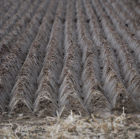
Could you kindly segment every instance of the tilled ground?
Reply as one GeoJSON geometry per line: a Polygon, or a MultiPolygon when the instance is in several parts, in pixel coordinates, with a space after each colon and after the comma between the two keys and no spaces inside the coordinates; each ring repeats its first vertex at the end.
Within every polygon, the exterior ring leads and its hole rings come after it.
{"type": "Polygon", "coordinates": [[[131,115],[129,114],[122,113],[121,115],[112,115],[108,117],[101,117],[98,115],[93,115],[93,114],[89,117],[82,117],[79,115],[74,115],[72,112],[68,117],[64,119],[57,117],[51,117],[39,118],[20,115],[16,118],[14,119],[9,117],[8,121],[3,119],[3,122],[0,123],[0,138],[3,139],[47,139],[79,139],[113,139],[139,139],[140,137],[140,115],[136,114],[131,115]]]}
{"type": "Polygon", "coordinates": [[[111,0],[23,0],[0,0],[0,31],[0,114],[2,121],[4,116],[6,119],[17,117],[20,115],[25,115],[31,118],[35,116],[38,117],[54,116],[61,117],[67,117],[72,110],[74,114],[81,114],[82,116],[86,116],[90,114],[96,114],[108,116],[115,112],[122,112],[122,110],[126,113],[138,113],[140,110],[140,25],[140,2],[136,0],[119,0],[115,1],[111,0]]]}

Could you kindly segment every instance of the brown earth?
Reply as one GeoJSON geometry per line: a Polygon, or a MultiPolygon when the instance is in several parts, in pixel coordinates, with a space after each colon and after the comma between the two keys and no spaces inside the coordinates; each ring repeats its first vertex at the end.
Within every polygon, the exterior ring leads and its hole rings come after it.
{"type": "Polygon", "coordinates": [[[0,82],[0,138],[6,137],[9,138],[90,138],[140,138],[140,71],[140,0],[120,0],[116,1],[112,0],[37,0],[1,0],[0,3],[0,82]]]}

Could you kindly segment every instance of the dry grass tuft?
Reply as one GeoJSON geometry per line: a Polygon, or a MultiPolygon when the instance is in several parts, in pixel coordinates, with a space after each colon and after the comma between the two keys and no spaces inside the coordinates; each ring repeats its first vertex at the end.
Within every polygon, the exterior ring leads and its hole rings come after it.
{"type": "Polygon", "coordinates": [[[40,139],[49,138],[54,138],[52,139],[58,138],[56,139],[61,138],[65,139],[70,138],[111,138],[109,137],[118,138],[134,138],[139,135],[140,127],[140,121],[138,115],[126,115],[124,111],[121,115],[112,115],[104,118],[99,115],[93,115],[85,117],[81,117],[81,115],[76,115],[71,111],[70,115],[66,118],[52,117],[48,117],[41,119],[34,118],[32,119],[27,119],[27,117],[22,116],[21,115],[20,120],[10,120],[0,124],[1,129],[0,130],[0,137],[2,138],[6,137],[11,139],[20,138],[42,138],[40,139]]]}

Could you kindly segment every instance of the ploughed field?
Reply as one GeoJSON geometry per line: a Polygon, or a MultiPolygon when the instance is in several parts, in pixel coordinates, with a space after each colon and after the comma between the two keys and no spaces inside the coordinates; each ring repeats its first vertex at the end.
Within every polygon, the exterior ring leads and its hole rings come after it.
{"type": "Polygon", "coordinates": [[[110,113],[114,111],[137,112],[140,110],[140,25],[140,6],[135,1],[127,0],[119,1],[107,0],[23,0],[1,0],[0,3],[0,84],[0,110],[1,114],[6,113],[14,114],[25,113],[23,114],[29,113],[37,115],[54,116],[68,116],[71,110],[76,114],[86,115],[92,113],[99,113],[103,114],[110,113]]]}

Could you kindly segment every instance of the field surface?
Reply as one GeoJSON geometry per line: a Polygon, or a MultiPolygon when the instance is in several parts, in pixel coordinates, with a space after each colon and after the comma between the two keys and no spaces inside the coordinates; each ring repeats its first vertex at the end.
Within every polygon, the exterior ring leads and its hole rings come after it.
{"type": "Polygon", "coordinates": [[[111,138],[112,136],[118,138],[128,138],[128,131],[131,136],[130,138],[140,138],[140,134],[136,131],[140,131],[140,39],[140,0],[60,0],[0,0],[0,121],[0,137],[23,138],[30,138],[38,135],[37,139],[43,134],[49,138],[93,138],[111,138]],[[26,128],[31,132],[35,132],[36,135],[30,135],[26,128]],[[128,125],[132,125],[134,129],[129,129],[128,125]],[[42,129],[37,129],[40,125],[42,129]],[[108,132],[112,135],[107,135],[108,132]]]}

